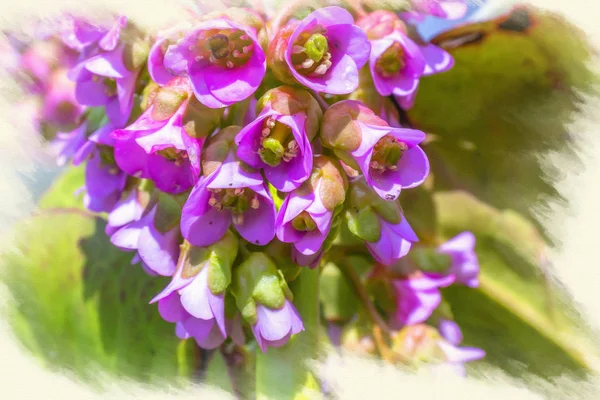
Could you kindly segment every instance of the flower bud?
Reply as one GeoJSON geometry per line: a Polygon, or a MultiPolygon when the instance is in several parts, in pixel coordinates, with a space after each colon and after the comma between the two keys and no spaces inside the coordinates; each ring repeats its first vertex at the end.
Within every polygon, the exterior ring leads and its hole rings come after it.
{"type": "Polygon", "coordinates": [[[378,195],[386,200],[396,200],[402,189],[415,187],[423,183],[429,172],[429,162],[425,154],[418,144],[425,139],[425,134],[417,130],[391,127],[360,102],[351,100],[347,100],[335,104],[326,111],[323,119],[321,131],[321,141],[325,147],[332,148],[337,156],[345,163],[351,167],[362,172],[368,184],[374,188],[378,195]]]}
{"type": "Polygon", "coordinates": [[[235,138],[242,127],[236,126],[228,126],[209,139],[202,155],[202,165],[203,175],[206,177],[210,175],[221,166],[229,154],[230,154],[236,149],[235,138]]]}
{"type": "Polygon", "coordinates": [[[194,337],[200,346],[206,348],[213,348],[221,344],[227,336],[228,331],[226,321],[226,291],[231,281],[231,271],[233,262],[237,256],[238,244],[236,236],[229,232],[219,241],[208,247],[199,247],[193,246],[188,242],[184,242],[176,271],[172,280],[166,288],[150,302],[153,303],[158,301],[161,314],[167,321],[181,324],[177,327],[186,331],[189,335],[194,337]]]}
{"type": "Polygon", "coordinates": [[[292,294],[281,274],[268,256],[263,253],[252,253],[234,272],[233,292],[236,299],[237,306],[245,320],[250,324],[255,337],[260,348],[264,351],[270,346],[278,347],[286,343],[292,335],[297,333],[304,329],[300,316],[291,302],[292,294]]]}

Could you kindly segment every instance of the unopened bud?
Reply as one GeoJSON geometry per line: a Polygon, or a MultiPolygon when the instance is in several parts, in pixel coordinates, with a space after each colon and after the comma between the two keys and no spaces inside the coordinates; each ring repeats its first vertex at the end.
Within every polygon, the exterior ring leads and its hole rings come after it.
{"type": "Polygon", "coordinates": [[[290,37],[300,22],[290,22],[279,30],[271,41],[267,53],[267,62],[269,67],[280,81],[287,84],[296,84],[297,82],[290,70],[285,58],[286,51],[290,45],[290,37]]]}
{"type": "Polygon", "coordinates": [[[207,137],[219,126],[224,109],[220,108],[209,108],[200,103],[193,95],[189,101],[184,112],[182,121],[183,127],[188,136],[196,138],[203,138],[207,137]]]}
{"type": "Polygon", "coordinates": [[[301,186],[300,190],[307,190],[307,188],[314,190],[319,189],[318,194],[323,204],[328,210],[333,211],[339,206],[343,204],[345,200],[347,187],[347,180],[346,176],[338,162],[326,156],[319,156],[314,158],[314,168],[312,176],[303,189],[301,186]]]}
{"type": "Polygon", "coordinates": [[[387,123],[361,102],[352,100],[346,100],[337,103],[328,108],[323,117],[320,134],[323,145],[334,150],[340,150],[348,152],[355,150],[360,146],[362,139],[361,127],[357,124],[360,122],[367,124],[381,126],[387,126],[387,123]]]}
{"type": "Polygon", "coordinates": [[[265,253],[252,253],[242,264],[235,269],[234,274],[233,292],[236,299],[237,306],[245,320],[254,325],[258,319],[256,311],[257,303],[272,309],[280,309],[284,306],[286,299],[290,300],[292,295],[283,277],[271,259],[265,253]]]}
{"type": "Polygon", "coordinates": [[[147,41],[140,38],[128,43],[124,46],[123,59],[125,66],[130,70],[136,70],[143,66],[147,59],[150,48],[148,41],[147,41]]]}
{"type": "Polygon", "coordinates": [[[162,121],[171,118],[177,111],[188,96],[188,93],[180,87],[165,87],[158,89],[153,97],[153,101],[151,115],[155,121],[162,121]]]}

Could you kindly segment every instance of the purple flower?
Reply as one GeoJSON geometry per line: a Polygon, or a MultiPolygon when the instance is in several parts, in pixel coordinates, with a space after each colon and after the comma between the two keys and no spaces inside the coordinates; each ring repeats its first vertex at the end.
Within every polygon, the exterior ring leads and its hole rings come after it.
{"type": "Polygon", "coordinates": [[[124,127],[128,120],[132,109],[136,81],[139,70],[132,71],[127,68],[124,61],[124,46],[120,45],[113,50],[99,53],[84,59],[69,72],[69,78],[75,82],[75,97],[80,104],[94,107],[105,106],[107,114],[112,123],[118,127],[124,127]]]}
{"type": "Polygon", "coordinates": [[[399,259],[405,256],[409,251],[413,243],[419,241],[417,236],[403,215],[401,222],[397,224],[393,224],[378,216],[379,222],[381,229],[381,234],[380,239],[376,242],[366,242],[368,249],[376,260],[380,263],[387,266],[391,266],[399,259]]]}
{"type": "Polygon", "coordinates": [[[224,342],[226,335],[223,322],[223,329],[218,321],[224,321],[224,303],[222,298],[217,297],[211,298],[206,283],[206,272],[203,281],[201,277],[193,279],[196,293],[191,288],[186,291],[187,295],[181,295],[175,291],[171,291],[168,295],[162,296],[164,292],[151,301],[158,301],[158,307],[161,317],[168,322],[176,323],[176,334],[181,340],[192,336],[200,348],[213,349],[218,347],[224,342]],[[187,310],[193,310],[193,314],[187,310]]]}
{"type": "Polygon", "coordinates": [[[485,351],[481,349],[472,347],[457,347],[462,342],[463,336],[459,327],[454,321],[442,319],[438,324],[438,330],[440,334],[445,340],[438,342],[438,345],[444,354],[446,361],[446,365],[459,375],[466,376],[464,363],[479,360],[485,357],[485,351]]]}
{"type": "Polygon", "coordinates": [[[207,177],[202,177],[194,187],[182,210],[181,228],[184,238],[197,247],[207,246],[222,238],[232,223],[240,235],[252,244],[265,245],[273,239],[276,210],[272,199],[260,173],[243,166],[236,159],[234,154],[231,150],[221,165],[207,177]]]}
{"type": "Polygon", "coordinates": [[[359,123],[362,139],[359,147],[349,153],[360,168],[368,184],[372,186],[379,196],[387,200],[396,200],[403,188],[413,188],[423,183],[429,173],[429,160],[418,144],[425,139],[425,134],[419,130],[365,124],[359,123]]]}
{"type": "Polygon", "coordinates": [[[430,15],[439,18],[451,20],[461,19],[466,14],[468,7],[465,0],[412,0],[414,11],[417,15],[421,14],[430,15]]]}
{"type": "Polygon", "coordinates": [[[91,158],[88,159],[85,169],[85,186],[84,205],[90,210],[96,212],[107,212],[111,210],[118,201],[125,186],[127,176],[116,166],[112,160],[105,159],[111,155],[107,153],[112,153],[112,149],[108,149],[100,149],[94,152],[91,158]]]}
{"type": "Polygon", "coordinates": [[[109,213],[107,219],[107,224],[105,228],[105,233],[110,236],[111,236],[121,228],[129,224],[139,220],[142,216],[147,202],[142,200],[143,192],[135,188],[118,201],[109,213]]]}
{"type": "Polygon", "coordinates": [[[41,111],[41,119],[45,122],[60,128],[67,127],[72,127],[77,121],[84,108],[79,104],[75,98],[75,86],[67,77],[66,70],[60,69],[52,74],[49,80],[47,89],[43,99],[43,105],[41,111]]]}
{"type": "Polygon", "coordinates": [[[438,247],[438,251],[451,257],[451,265],[448,272],[456,277],[456,282],[474,288],[479,286],[479,277],[480,268],[477,256],[474,250],[475,246],[475,237],[472,233],[467,231],[456,236],[438,247]]]}
{"type": "Polygon", "coordinates": [[[334,94],[349,94],[357,88],[359,83],[358,72],[367,62],[370,48],[365,32],[354,24],[353,16],[345,9],[338,7],[324,7],[311,13],[295,27],[289,38],[288,44],[285,49],[284,58],[293,77],[301,84],[316,91],[334,94]]]}
{"type": "MultiPolygon", "coordinates": [[[[164,54],[164,67],[173,75],[185,74],[190,78],[195,96],[204,105],[211,108],[219,108],[226,107],[245,99],[255,92],[261,82],[266,70],[266,63],[265,56],[256,38],[253,30],[245,26],[224,18],[219,18],[201,22],[185,34],[185,36],[175,44],[169,46],[164,54]]],[[[152,56],[155,61],[160,61],[160,54],[156,48],[152,56]]]]}
{"type": "Polygon", "coordinates": [[[440,274],[430,273],[418,273],[417,275],[391,281],[396,291],[397,303],[396,320],[403,325],[412,325],[422,323],[428,319],[441,302],[441,295],[439,288],[448,286],[454,282],[454,275],[444,276],[440,274]]]}
{"type": "Polygon", "coordinates": [[[311,144],[308,138],[305,126],[307,117],[305,114],[283,115],[269,107],[265,107],[258,117],[239,132],[236,138],[236,144],[238,145],[237,156],[253,168],[262,168],[268,181],[277,189],[283,192],[289,192],[300,186],[311,174],[313,163],[313,154],[311,144]]]}
{"type": "Polygon", "coordinates": [[[53,150],[57,155],[56,161],[58,166],[64,166],[71,158],[74,165],[78,165],[88,157],[94,149],[93,143],[88,144],[87,133],[87,123],[85,121],[72,131],[67,133],[61,132],[58,133],[51,143],[51,146],[53,150]]]}
{"type": "MultiPolygon", "coordinates": [[[[331,228],[335,208],[345,200],[346,183],[338,168],[329,160],[321,156],[315,159],[316,168],[313,173],[314,177],[288,195],[281,206],[275,223],[277,236],[280,241],[293,244],[295,249],[303,256],[313,256],[319,252],[331,228]]],[[[311,264],[312,259],[305,260],[311,264]]]]}
{"type": "Polygon", "coordinates": [[[112,136],[116,138],[115,151],[115,159],[121,169],[133,176],[152,180],[158,189],[170,193],[182,193],[194,185],[200,172],[200,153],[205,138],[191,137],[186,131],[184,124],[184,117],[189,101],[189,94],[185,86],[173,82],[173,86],[166,87],[156,95],[154,102],[135,122],[126,128],[114,131],[112,136]]]}
{"type": "MultiPolygon", "coordinates": [[[[138,257],[148,269],[157,274],[165,276],[170,276],[175,272],[179,251],[179,245],[180,239],[178,225],[164,232],[159,231],[155,224],[155,217],[159,206],[155,206],[139,219],[132,222],[122,227],[112,234],[111,239],[111,243],[125,251],[137,251],[134,262],[138,261],[138,257]]],[[[135,210],[131,211],[135,214],[135,210]]]]}
{"type": "Polygon", "coordinates": [[[419,46],[400,31],[396,31],[386,36],[372,42],[369,66],[375,87],[380,95],[385,96],[394,95],[404,110],[412,107],[417,91],[420,78],[449,70],[454,64],[453,58],[444,50],[432,44],[419,46]]]}
{"type": "Polygon", "coordinates": [[[305,330],[299,314],[294,306],[287,298],[282,308],[278,309],[272,309],[261,304],[257,304],[256,308],[257,320],[256,324],[251,326],[252,331],[260,348],[264,353],[270,347],[279,347],[285,344],[291,336],[305,330]]]}
{"type": "Polygon", "coordinates": [[[127,25],[127,18],[124,16],[118,16],[112,23],[107,26],[100,26],[90,23],[83,19],[71,16],[67,16],[62,19],[61,36],[64,43],[69,47],[80,52],[84,51],[96,46],[105,51],[111,51],[115,49],[119,41],[121,30],[127,25]]]}

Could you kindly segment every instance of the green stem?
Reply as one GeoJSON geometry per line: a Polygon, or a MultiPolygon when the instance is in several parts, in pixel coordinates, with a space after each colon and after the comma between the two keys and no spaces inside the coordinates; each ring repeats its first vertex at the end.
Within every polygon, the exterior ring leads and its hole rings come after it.
{"type": "Polygon", "coordinates": [[[298,278],[290,285],[294,295],[294,303],[302,318],[305,330],[292,338],[287,344],[280,348],[269,348],[266,354],[258,351],[256,369],[256,400],[297,400],[314,398],[319,389],[318,383],[310,370],[310,362],[317,358],[319,349],[318,342],[319,320],[319,269],[303,268],[298,278]]]}

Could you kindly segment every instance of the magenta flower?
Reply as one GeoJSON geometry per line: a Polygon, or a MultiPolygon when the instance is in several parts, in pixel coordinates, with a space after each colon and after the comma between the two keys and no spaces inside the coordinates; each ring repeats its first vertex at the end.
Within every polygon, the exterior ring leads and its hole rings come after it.
{"type": "Polygon", "coordinates": [[[412,0],[413,9],[417,16],[426,15],[430,15],[439,18],[451,20],[461,19],[466,14],[468,7],[465,0],[412,0]]]}
{"type": "Polygon", "coordinates": [[[357,88],[359,83],[358,72],[367,62],[370,48],[365,32],[354,24],[354,20],[351,14],[343,8],[333,6],[321,8],[311,13],[295,27],[289,38],[288,44],[285,50],[284,59],[293,77],[301,84],[316,91],[334,94],[349,94],[357,88]]]}
{"type": "Polygon", "coordinates": [[[186,131],[183,121],[191,93],[185,86],[173,83],[173,86],[165,87],[164,91],[157,94],[154,101],[138,120],[124,129],[114,131],[112,135],[116,138],[115,151],[115,159],[120,168],[130,175],[152,180],[157,188],[165,192],[178,194],[185,191],[194,185],[200,172],[200,153],[205,138],[191,137],[186,131]]]}
{"type": "Polygon", "coordinates": [[[279,347],[287,343],[291,336],[305,330],[300,316],[292,303],[286,299],[283,307],[279,309],[272,309],[259,303],[256,306],[257,322],[251,328],[258,344],[262,351],[265,353],[268,347],[279,347]]]}
{"type": "Polygon", "coordinates": [[[88,157],[93,152],[94,148],[93,144],[88,142],[87,133],[87,123],[85,121],[72,131],[66,133],[62,132],[58,132],[56,136],[51,143],[51,147],[57,155],[56,161],[58,166],[64,166],[68,161],[72,159],[73,165],[78,165],[88,157]]]}
{"type": "Polygon", "coordinates": [[[124,46],[122,45],[108,52],[101,52],[83,60],[69,72],[69,78],[75,82],[75,97],[80,104],[94,107],[105,106],[108,117],[115,126],[122,127],[127,123],[133,106],[133,100],[138,70],[132,71],[125,66],[124,59],[124,46]]]}
{"type": "Polygon", "coordinates": [[[480,268],[477,256],[474,250],[475,246],[475,237],[472,233],[467,231],[456,236],[438,247],[438,251],[451,257],[451,265],[448,273],[456,276],[456,282],[474,288],[479,286],[479,277],[480,268]]]}
{"type": "Polygon", "coordinates": [[[438,324],[438,330],[440,334],[445,340],[439,341],[438,345],[445,357],[446,363],[454,372],[461,376],[465,376],[466,375],[464,363],[479,360],[485,357],[486,354],[484,350],[473,347],[457,347],[463,341],[463,336],[459,327],[454,321],[442,319],[438,324]]]}
{"type": "Polygon", "coordinates": [[[72,127],[77,121],[83,111],[83,107],[78,103],[75,97],[75,85],[67,77],[66,70],[60,68],[51,75],[48,83],[48,87],[43,98],[43,105],[41,109],[41,120],[59,128],[68,127],[72,127]]]}
{"type": "Polygon", "coordinates": [[[393,224],[378,216],[380,227],[381,225],[381,234],[380,239],[376,242],[365,242],[369,250],[375,259],[380,263],[387,266],[391,266],[399,259],[408,254],[412,244],[419,241],[417,236],[403,215],[402,220],[399,224],[393,224]]]}
{"type": "Polygon", "coordinates": [[[166,276],[170,276],[175,272],[177,259],[178,259],[180,238],[178,225],[163,233],[157,229],[154,222],[157,211],[157,206],[155,206],[140,218],[122,227],[112,234],[111,239],[111,243],[125,251],[138,251],[133,262],[142,261],[144,267],[159,275],[166,276]]]}
{"type": "Polygon", "coordinates": [[[448,286],[454,282],[454,276],[451,275],[445,276],[433,273],[420,273],[415,276],[407,277],[403,279],[397,279],[392,282],[396,292],[397,302],[396,320],[403,325],[412,325],[424,322],[428,319],[441,302],[441,295],[439,288],[448,286]]]}
{"type": "Polygon", "coordinates": [[[87,160],[85,171],[85,186],[84,205],[90,210],[96,212],[106,212],[111,210],[119,199],[126,183],[126,175],[113,163],[104,159],[101,151],[95,151],[90,159],[87,160]]]}
{"type": "MultiPolygon", "coordinates": [[[[252,29],[224,18],[219,18],[201,22],[185,34],[185,36],[175,44],[169,46],[164,54],[164,67],[173,75],[185,74],[190,78],[195,95],[200,102],[209,108],[219,108],[226,107],[245,99],[255,92],[264,77],[266,69],[266,59],[252,29]]],[[[155,62],[160,55],[155,51],[153,55],[155,62]]]]}
{"type": "Polygon", "coordinates": [[[176,291],[172,291],[162,297],[164,292],[151,301],[153,302],[158,301],[158,307],[161,317],[168,322],[176,323],[176,335],[182,339],[193,337],[200,348],[209,349],[213,349],[219,347],[224,341],[226,337],[226,332],[220,328],[217,318],[224,319],[224,306],[223,299],[216,298],[211,300],[207,294],[211,292],[206,286],[205,278],[203,287],[201,279],[193,279],[198,282],[194,286],[198,293],[193,293],[188,288],[186,300],[184,300],[184,295],[180,295],[176,291]],[[187,309],[192,309],[194,314],[190,313],[187,309]]]}
{"type": "Polygon", "coordinates": [[[105,228],[105,233],[110,236],[111,236],[117,231],[124,226],[139,220],[142,217],[145,206],[142,201],[142,192],[135,188],[134,188],[125,196],[118,201],[109,213],[107,219],[107,224],[105,228]]]}
{"type": "Polygon", "coordinates": [[[236,144],[238,145],[237,156],[253,168],[262,168],[268,181],[277,189],[283,192],[288,192],[297,188],[309,177],[312,170],[313,158],[312,148],[306,132],[305,126],[307,117],[305,114],[283,115],[267,106],[256,119],[240,131],[236,138],[236,144]]]}
{"type": "Polygon", "coordinates": [[[312,256],[318,252],[327,236],[330,230],[333,216],[333,211],[327,209],[323,204],[318,187],[315,191],[308,191],[304,193],[300,191],[295,191],[289,194],[284,201],[279,211],[276,222],[276,233],[279,240],[283,242],[293,243],[294,247],[301,255],[308,256],[312,256]]]}
{"type": "MultiPolygon", "coordinates": [[[[150,302],[153,303],[171,297],[170,302],[174,302],[172,294],[179,294],[179,302],[185,311],[195,318],[206,321],[205,325],[211,328],[213,323],[217,325],[223,337],[226,337],[224,293],[214,294],[210,289],[208,284],[209,266],[204,266],[197,275],[183,277],[183,267],[175,273],[171,282],[166,288],[150,302]]],[[[200,323],[196,323],[199,328],[200,323]]]]}
{"type": "Polygon", "coordinates": [[[423,150],[417,145],[425,139],[425,134],[419,130],[365,124],[359,123],[362,139],[359,147],[350,153],[362,172],[368,184],[372,186],[379,196],[387,200],[396,200],[402,189],[413,188],[423,183],[429,173],[429,161],[423,150]]]}
{"type": "Polygon", "coordinates": [[[346,181],[338,168],[326,157],[321,156],[315,159],[315,169],[313,173],[314,177],[307,181],[299,188],[291,192],[285,199],[279,211],[276,222],[276,233],[279,240],[288,243],[293,243],[294,248],[303,256],[314,256],[304,260],[304,263],[313,264],[331,228],[334,210],[340,204],[344,203],[346,188],[346,181]]]}
{"type": "Polygon", "coordinates": [[[184,238],[194,245],[200,247],[207,246],[222,238],[232,223],[240,235],[249,242],[258,245],[265,245],[273,239],[276,210],[273,201],[259,172],[251,170],[247,167],[242,167],[231,150],[221,165],[207,177],[202,177],[194,187],[182,210],[181,228],[184,238]]]}
{"type": "Polygon", "coordinates": [[[119,41],[121,30],[127,25],[127,18],[124,16],[119,16],[110,24],[103,26],[92,24],[83,19],[71,16],[67,16],[62,19],[61,33],[61,37],[64,43],[69,47],[80,52],[96,47],[105,51],[111,51],[116,48],[119,41]]]}

